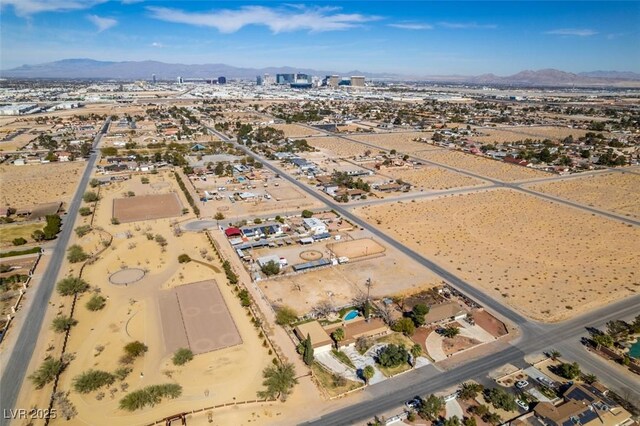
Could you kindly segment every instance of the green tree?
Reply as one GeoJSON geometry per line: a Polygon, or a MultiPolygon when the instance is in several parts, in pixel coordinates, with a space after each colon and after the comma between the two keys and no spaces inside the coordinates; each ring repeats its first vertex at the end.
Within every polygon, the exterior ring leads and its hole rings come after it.
{"type": "Polygon", "coordinates": [[[279,364],[266,367],[263,373],[264,380],[263,385],[266,389],[258,392],[257,394],[259,398],[268,399],[273,399],[278,398],[283,401],[285,401],[288,395],[291,393],[292,389],[298,382],[295,376],[295,370],[293,364],[289,363],[277,363],[279,364]]]}
{"type": "Polygon", "coordinates": [[[191,259],[189,255],[187,254],[182,254],[178,256],[178,262],[181,263],[187,263],[191,261],[191,259]]]}
{"type": "Polygon", "coordinates": [[[480,405],[470,407],[470,411],[482,418],[487,415],[490,411],[488,406],[483,404],[478,404],[480,405]]]}
{"type": "Polygon", "coordinates": [[[460,391],[459,398],[463,400],[471,400],[476,398],[480,392],[482,392],[484,388],[483,386],[477,383],[471,382],[465,382],[461,387],[460,391]]]}
{"type": "Polygon", "coordinates": [[[628,339],[629,333],[630,325],[622,320],[613,320],[606,323],[607,330],[607,334],[609,334],[614,340],[619,341],[623,341],[628,339]]]}
{"type": "Polygon", "coordinates": [[[418,410],[419,415],[423,418],[433,421],[437,420],[439,413],[444,409],[444,403],[443,399],[432,394],[428,398],[423,401],[418,410]]]}
{"type": "Polygon", "coordinates": [[[311,218],[313,216],[313,212],[309,210],[303,210],[302,213],[302,217],[305,218],[311,218]]]}
{"type": "Polygon", "coordinates": [[[517,409],[517,406],[515,401],[515,397],[511,394],[500,388],[492,388],[485,392],[486,400],[492,404],[495,408],[500,409],[507,411],[513,411],[517,409]]]}
{"type": "Polygon", "coordinates": [[[401,332],[407,336],[412,336],[415,332],[415,324],[411,318],[404,317],[400,318],[393,323],[391,327],[393,331],[401,332]]]}
{"type": "Polygon", "coordinates": [[[88,203],[98,201],[100,197],[99,198],[98,194],[92,191],[86,191],[83,196],[83,200],[88,203]]]}
{"type": "Polygon", "coordinates": [[[93,294],[85,306],[88,310],[93,311],[97,311],[103,309],[106,304],[106,298],[99,294],[93,294]]]}
{"type": "Polygon", "coordinates": [[[408,362],[409,354],[404,345],[389,344],[380,349],[377,354],[376,360],[381,366],[391,368],[396,367],[404,363],[408,362]]]}
{"type": "Polygon", "coordinates": [[[35,230],[31,235],[33,239],[37,242],[43,241],[45,239],[45,235],[44,231],[40,230],[35,230]]]}
{"type": "Polygon", "coordinates": [[[422,353],[422,349],[421,345],[417,344],[415,344],[411,347],[410,352],[413,359],[413,364],[415,365],[416,360],[422,353]]]}
{"type": "Polygon", "coordinates": [[[443,426],[460,426],[460,422],[459,418],[455,415],[445,420],[443,424],[445,425],[443,426]]]}
{"type": "Polygon", "coordinates": [[[62,333],[67,331],[73,326],[77,324],[77,320],[63,315],[58,315],[60,316],[55,317],[52,323],[52,330],[58,333],[62,333]]]}
{"type": "Polygon", "coordinates": [[[225,218],[224,214],[220,212],[217,212],[214,217],[214,218],[217,222],[217,225],[219,225],[219,221],[222,220],[226,219],[225,218]]]}
{"type": "Polygon", "coordinates": [[[549,355],[551,358],[551,359],[555,361],[556,360],[561,357],[561,353],[560,352],[556,350],[551,350],[553,351],[550,351],[549,355]]]}
{"type": "Polygon", "coordinates": [[[135,341],[127,344],[124,348],[125,353],[130,356],[135,358],[140,356],[147,352],[148,348],[146,345],[139,341],[135,341]]]}
{"type": "Polygon", "coordinates": [[[120,400],[119,405],[120,409],[128,411],[133,411],[144,408],[146,405],[153,406],[162,402],[162,398],[167,398],[174,399],[178,397],[182,394],[182,387],[177,384],[171,383],[169,384],[156,385],[148,386],[139,390],[130,393],[120,400]]]}
{"type": "Polygon", "coordinates": [[[289,325],[297,321],[298,316],[296,311],[292,308],[287,306],[282,306],[276,309],[276,323],[282,326],[289,325]]]}
{"type": "Polygon", "coordinates": [[[304,360],[305,364],[310,366],[313,363],[314,359],[314,351],[311,340],[310,335],[308,334],[306,339],[305,339],[304,343],[303,362],[304,360]]]}
{"type": "Polygon", "coordinates": [[[261,267],[261,270],[264,274],[268,276],[277,275],[280,271],[280,264],[274,261],[269,261],[261,267]]]}
{"type": "Polygon", "coordinates": [[[79,214],[82,216],[88,216],[92,214],[92,210],[88,207],[81,207],[79,210],[79,214]]]}
{"type": "Polygon", "coordinates": [[[77,245],[71,245],[67,250],[67,257],[68,261],[72,263],[76,263],[81,262],[87,260],[90,256],[86,253],[84,251],[81,246],[77,245]]]}
{"type": "Polygon", "coordinates": [[[63,296],[70,296],[79,293],[83,293],[89,289],[89,284],[81,278],[75,277],[68,277],[59,281],[56,285],[58,293],[63,296]]]}
{"type": "Polygon", "coordinates": [[[83,225],[78,227],[77,228],[76,226],[75,231],[78,237],[82,237],[87,234],[91,231],[91,226],[89,225],[83,225]]]}
{"type": "Polygon", "coordinates": [[[46,224],[43,230],[44,235],[44,239],[49,240],[54,239],[61,229],[62,219],[57,215],[48,215],[44,218],[46,219],[46,224]]]}
{"type": "Polygon", "coordinates": [[[58,359],[49,358],[44,361],[37,370],[30,375],[29,378],[37,389],[40,389],[55,379],[57,375],[61,373],[65,367],[62,361],[58,359]]]}
{"type": "Polygon", "coordinates": [[[193,352],[190,349],[186,348],[179,348],[174,354],[172,360],[173,364],[179,366],[183,365],[192,360],[194,356],[193,352]]]}
{"type": "Polygon", "coordinates": [[[557,368],[558,375],[562,377],[567,379],[572,380],[579,376],[581,372],[580,368],[577,362],[571,363],[564,363],[560,364],[557,368]]]}
{"type": "Polygon", "coordinates": [[[100,185],[100,181],[98,179],[94,178],[90,180],[89,184],[91,188],[94,188],[100,185]]]}
{"type": "Polygon", "coordinates": [[[343,328],[339,328],[337,329],[331,333],[331,336],[335,343],[336,349],[339,347],[339,342],[343,340],[345,337],[345,332],[343,328]]]}
{"type": "Polygon", "coordinates": [[[84,394],[92,392],[105,386],[109,386],[115,382],[115,376],[109,372],[97,370],[89,370],[73,378],[73,387],[76,392],[84,394]]]}
{"type": "Polygon", "coordinates": [[[476,417],[464,417],[462,423],[463,426],[477,426],[477,422],[475,418],[476,417]]]}
{"type": "Polygon", "coordinates": [[[416,304],[413,308],[410,314],[410,317],[413,321],[416,327],[419,327],[425,324],[425,316],[429,311],[429,307],[424,304],[416,304]]]}
{"type": "Polygon", "coordinates": [[[490,413],[485,414],[482,418],[484,421],[495,426],[498,425],[502,423],[502,419],[501,418],[498,414],[493,412],[488,412],[490,413]]]}
{"type": "Polygon", "coordinates": [[[588,384],[592,384],[598,380],[596,376],[593,374],[584,374],[583,376],[583,380],[588,384]]]}
{"type": "Polygon", "coordinates": [[[607,334],[597,334],[592,337],[592,341],[598,346],[604,346],[608,348],[612,347],[614,345],[614,341],[613,337],[607,334]]]}
{"type": "Polygon", "coordinates": [[[27,243],[27,241],[26,239],[22,237],[14,238],[12,242],[14,246],[18,246],[23,245],[27,243]]]}
{"type": "Polygon", "coordinates": [[[374,368],[370,365],[366,365],[362,371],[362,375],[364,379],[366,384],[368,384],[370,380],[374,376],[375,372],[374,368]]]}
{"type": "Polygon", "coordinates": [[[441,332],[444,337],[449,338],[453,338],[459,334],[460,332],[459,328],[455,326],[448,326],[444,328],[443,328],[441,332]]]}

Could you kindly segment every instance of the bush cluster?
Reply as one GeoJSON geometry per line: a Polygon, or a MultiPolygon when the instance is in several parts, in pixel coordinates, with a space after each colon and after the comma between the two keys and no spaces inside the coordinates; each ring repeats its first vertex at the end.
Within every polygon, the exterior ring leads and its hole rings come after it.
{"type": "Polygon", "coordinates": [[[190,193],[186,187],[184,183],[178,174],[179,173],[175,173],[175,177],[179,187],[181,188],[184,193],[187,200],[193,209],[194,212],[198,217],[200,213],[199,209],[190,193]]]}

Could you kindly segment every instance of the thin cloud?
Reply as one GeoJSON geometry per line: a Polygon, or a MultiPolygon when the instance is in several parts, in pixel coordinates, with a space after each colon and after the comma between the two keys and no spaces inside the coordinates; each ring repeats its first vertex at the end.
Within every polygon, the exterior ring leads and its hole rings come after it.
{"type": "Polygon", "coordinates": [[[2,7],[7,6],[12,6],[17,16],[26,17],[43,12],[51,12],[66,11],[88,9],[98,4],[106,2],[108,0],[2,0],[2,7]]]}
{"type": "Polygon", "coordinates": [[[119,22],[115,19],[106,17],[101,17],[97,15],[87,15],[87,19],[91,22],[98,28],[98,32],[104,31],[116,25],[119,22]]]}
{"type": "Polygon", "coordinates": [[[163,21],[215,28],[222,33],[234,33],[246,26],[255,25],[268,27],[273,33],[278,33],[305,30],[312,32],[319,32],[343,30],[354,28],[360,26],[365,23],[379,19],[378,17],[356,14],[334,13],[338,10],[334,7],[311,7],[286,5],[278,8],[274,8],[262,6],[245,6],[238,9],[224,9],[207,12],[186,12],[181,10],[162,7],[146,7],[152,17],[163,21]]]}
{"type": "Polygon", "coordinates": [[[577,29],[565,28],[563,29],[558,29],[547,31],[546,30],[545,34],[553,35],[572,36],[586,37],[591,36],[598,34],[596,31],[589,29],[577,29]]]}
{"type": "Polygon", "coordinates": [[[392,24],[388,24],[389,27],[398,28],[398,29],[415,30],[429,30],[433,29],[433,26],[429,24],[415,23],[394,23],[392,24]]]}
{"type": "Polygon", "coordinates": [[[162,43],[158,42],[154,42],[149,46],[157,48],[161,48],[165,47],[162,43]]]}
{"type": "Polygon", "coordinates": [[[438,25],[444,28],[453,29],[496,29],[498,25],[492,24],[480,24],[473,22],[462,23],[460,22],[439,22],[438,25]]]}

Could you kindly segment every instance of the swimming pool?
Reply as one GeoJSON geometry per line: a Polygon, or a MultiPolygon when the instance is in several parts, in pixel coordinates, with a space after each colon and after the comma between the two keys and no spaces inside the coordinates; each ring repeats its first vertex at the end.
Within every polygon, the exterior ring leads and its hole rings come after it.
{"type": "Polygon", "coordinates": [[[634,358],[636,359],[640,359],[640,338],[638,338],[634,344],[630,347],[629,352],[629,356],[634,358]]]}
{"type": "Polygon", "coordinates": [[[352,310],[345,315],[344,320],[351,320],[357,317],[358,315],[358,311],[356,310],[352,310]]]}

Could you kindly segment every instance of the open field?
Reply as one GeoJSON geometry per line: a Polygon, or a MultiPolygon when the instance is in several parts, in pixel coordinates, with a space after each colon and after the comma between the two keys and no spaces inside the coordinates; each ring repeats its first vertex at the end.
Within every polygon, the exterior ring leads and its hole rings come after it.
{"type": "Polygon", "coordinates": [[[547,173],[523,167],[481,157],[456,151],[446,150],[434,151],[420,152],[416,154],[417,157],[464,170],[483,176],[509,182],[514,181],[549,176],[547,173]]]}
{"type": "Polygon", "coordinates": [[[172,217],[181,215],[182,206],[177,195],[173,192],[168,194],[137,196],[125,198],[113,199],[113,217],[123,223],[172,217]]]}
{"type": "Polygon", "coordinates": [[[333,157],[337,156],[340,157],[351,157],[363,155],[365,151],[369,150],[375,153],[376,150],[354,142],[335,137],[319,137],[308,139],[308,143],[315,148],[325,151],[329,151],[329,155],[333,157]]]}
{"type": "Polygon", "coordinates": [[[326,247],[338,257],[347,257],[351,259],[384,253],[385,249],[384,247],[372,239],[367,238],[353,240],[329,244],[326,247]]]}
{"type": "Polygon", "coordinates": [[[527,139],[549,139],[556,140],[563,139],[571,135],[576,139],[585,135],[588,131],[586,130],[555,126],[522,126],[518,127],[514,127],[482,128],[477,130],[483,134],[483,136],[474,136],[471,140],[488,144],[493,143],[497,143],[512,142],[527,139]]]}
{"type": "Polygon", "coordinates": [[[353,135],[349,137],[352,139],[376,145],[388,150],[394,149],[401,153],[411,153],[427,149],[431,150],[436,149],[442,149],[426,143],[413,141],[413,139],[420,138],[425,138],[430,139],[434,132],[399,132],[393,133],[358,135],[353,135]]]}
{"type": "Polygon", "coordinates": [[[400,179],[411,184],[419,189],[444,190],[461,187],[469,187],[482,185],[483,181],[461,174],[437,167],[422,167],[418,169],[412,168],[387,168],[381,169],[380,173],[391,177],[394,179],[400,179]]]}
{"type": "Polygon", "coordinates": [[[637,292],[640,284],[636,266],[640,261],[640,229],[510,190],[494,190],[427,201],[370,206],[357,209],[357,214],[380,227],[405,245],[437,262],[472,284],[524,314],[541,321],[554,322],[576,315],[637,292]]]}
{"type": "Polygon", "coordinates": [[[0,186],[2,190],[3,201],[6,205],[17,208],[30,207],[36,204],[59,201],[68,202],[72,197],[86,163],[81,161],[78,162],[67,162],[20,166],[6,165],[0,166],[0,186]]]}
{"type": "Polygon", "coordinates": [[[621,214],[635,218],[640,218],[640,175],[628,173],[607,173],[560,181],[528,186],[531,189],[582,203],[587,205],[621,214]]]}
{"type": "Polygon", "coordinates": [[[321,131],[296,124],[273,124],[269,126],[284,132],[285,137],[290,138],[303,138],[311,136],[315,136],[323,134],[321,131]]]}
{"type": "Polygon", "coordinates": [[[40,230],[44,227],[45,223],[35,223],[23,225],[4,224],[0,226],[0,247],[13,246],[12,241],[17,238],[24,238],[29,242],[33,242],[31,236],[34,231],[40,230]]]}
{"type": "Polygon", "coordinates": [[[301,199],[306,198],[303,194],[293,187],[285,186],[281,187],[271,187],[265,191],[272,196],[276,201],[285,201],[301,199]]]}

